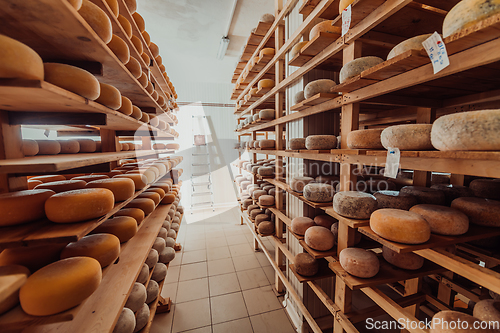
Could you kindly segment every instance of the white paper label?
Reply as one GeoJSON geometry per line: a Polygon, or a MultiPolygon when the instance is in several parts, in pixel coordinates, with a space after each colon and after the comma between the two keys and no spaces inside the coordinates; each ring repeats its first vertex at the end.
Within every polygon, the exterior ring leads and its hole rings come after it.
{"type": "Polygon", "coordinates": [[[342,36],[343,36],[349,31],[351,24],[351,13],[352,13],[351,9],[351,5],[350,5],[342,11],[342,36]]]}
{"type": "Polygon", "coordinates": [[[384,172],[384,176],[390,178],[396,178],[397,176],[400,164],[400,150],[397,148],[389,148],[387,154],[386,163],[384,172]]]}
{"type": "Polygon", "coordinates": [[[446,47],[440,35],[436,32],[426,39],[422,44],[428,54],[434,69],[434,75],[440,71],[450,65],[449,59],[447,53],[446,47]]]}

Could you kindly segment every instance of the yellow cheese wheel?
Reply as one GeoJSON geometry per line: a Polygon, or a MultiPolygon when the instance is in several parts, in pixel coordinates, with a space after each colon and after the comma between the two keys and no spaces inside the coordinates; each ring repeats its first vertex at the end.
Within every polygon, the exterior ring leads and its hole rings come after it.
{"type": "Polygon", "coordinates": [[[274,80],[270,79],[263,79],[258,82],[258,89],[273,88],[275,84],[274,80]]]}
{"type": "Polygon", "coordinates": [[[113,263],[118,257],[120,253],[120,240],[114,234],[100,233],[86,236],[79,240],[68,244],[61,252],[61,259],[64,259],[74,257],[88,257],[96,259],[100,263],[101,267],[105,267],[113,263]]]}
{"type": "Polygon", "coordinates": [[[34,189],[8,193],[0,194],[0,210],[2,213],[2,217],[0,220],[0,227],[7,226],[17,225],[34,221],[45,217],[45,213],[44,206],[46,202],[56,192],[46,189],[34,189]]]}
{"type": "Polygon", "coordinates": [[[35,189],[44,189],[51,190],[57,193],[68,191],[81,189],[85,188],[86,182],[82,180],[63,180],[65,181],[60,181],[44,183],[35,187],[35,189]]]}
{"type": "Polygon", "coordinates": [[[151,60],[149,56],[145,53],[143,52],[141,55],[141,56],[143,60],[146,64],[146,65],[150,66],[151,60]]]}
{"type": "Polygon", "coordinates": [[[118,1],[120,0],[105,0],[105,1],[109,7],[110,7],[111,11],[115,17],[118,17],[119,15],[119,8],[118,1]]]}
{"type": "Polygon", "coordinates": [[[112,37],[112,26],[111,22],[109,18],[103,10],[89,0],[83,0],[82,6],[78,12],[85,20],[102,40],[105,44],[109,43],[112,37]]]}
{"type": "Polygon", "coordinates": [[[149,168],[141,168],[127,172],[127,174],[136,173],[145,175],[148,181],[148,183],[153,183],[159,175],[159,173],[157,169],[149,168]]]}
{"type": "Polygon", "coordinates": [[[365,129],[363,130],[356,130],[349,133],[347,137],[347,144],[348,148],[353,149],[382,149],[384,148],[381,142],[381,138],[380,137],[383,129],[365,129]]]}
{"type": "Polygon", "coordinates": [[[113,86],[105,83],[100,83],[100,94],[98,99],[96,99],[96,102],[106,106],[114,110],[120,109],[122,101],[121,94],[119,90],[113,86]]]}
{"type": "Polygon", "coordinates": [[[107,44],[107,45],[122,63],[126,64],[129,62],[130,58],[130,51],[125,41],[116,35],[113,34],[111,41],[107,44]]]}
{"type": "Polygon", "coordinates": [[[309,39],[311,40],[321,33],[327,33],[331,34],[333,38],[337,38],[341,36],[342,31],[340,27],[334,26],[332,24],[333,21],[329,20],[320,23],[314,26],[311,30],[309,35],[309,39]]]}
{"type": "Polygon", "coordinates": [[[141,117],[139,120],[145,123],[148,123],[149,121],[149,116],[146,112],[142,112],[141,117]]]}
{"type": "Polygon", "coordinates": [[[446,235],[460,235],[466,233],[469,227],[469,220],[467,216],[459,210],[449,207],[431,204],[420,204],[412,207],[409,211],[420,215],[429,223],[432,233],[446,235]]]}
{"type": "Polygon", "coordinates": [[[132,14],[132,16],[139,29],[139,30],[141,33],[145,31],[145,21],[143,17],[137,12],[136,12],[132,14]]]}
{"type": "Polygon", "coordinates": [[[38,145],[39,152],[38,150],[38,155],[55,155],[60,153],[61,151],[61,146],[59,142],[54,140],[36,140],[36,141],[38,145]]]}
{"type": "Polygon", "coordinates": [[[165,191],[161,188],[157,187],[151,187],[144,193],[149,192],[154,192],[158,194],[162,200],[165,195],[165,191]]]}
{"type": "Polygon", "coordinates": [[[167,145],[166,143],[166,148],[169,149],[178,150],[180,147],[180,145],[176,143],[168,143],[167,145]]]}
{"type": "Polygon", "coordinates": [[[134,35],[134,36],[131,37],[131,40],[138,53],[139,54],[141,55],[144,51],[143,45],[141,41],[138,37],[134,35]]]}
{"type": "Polygon", "coordinates": [[[113,171],[102,173],[93,173],[90,175],[102,175],[110,177],[110,178],[116,175],[122,174],[124,172],[117,170],[111,170],[113,171]]]}
{"type": "Polygon", "coordinates": [[[6,312],[16,306],[19,302],[19,291],[21,287],[26,281],[29,275],[30,275],[30,271],[25,267],[18,265],[11,265],[7,266],[0,266],[0,315],[6,312]]]}
{"type": "MultiPolygon", "coordinates": [[[[152,93],[154,90],[154,88],[151,82],[149,80],[148,83],[146,87],[145,86],[146,91],[150,94],[152,94],[152,93]]],[[[145,62],[148,64],[149,64],[149,62],[145,62]]]]}
{"type": "Polygon", "coordinates": [[[45,212],[49,220],[58,223],[69,223],[80,222],[96,218],[104,215],[111,211],[114,207],[114,199],[113,192],[107,189],[99,188],[91,188],[64,192],[56,194],[49,198],[45,203],[45,212]]]}
{"type": "Polygon", "coordinates": [[[275,49],[273,48],[265,48],[260,51],[259,56],[261,58],[265,56],[266,55],[271,55],[271,56],[275,54],[275,49]]]}
{"type": "Polygon", "coordinates": [[[129,61],[125,66],[136,79],[140,78],[142,74],[142,71],[141,66],[138,60],[135,58],[131,56],[129,61]]]}
{"type": "Polygon", "coordinates": [[[27,181],[28,189],[33,189],[38,185],[43,184],[43,182],[38,180],[29,180],[27,181]]]}
{"type": "Polygon", "coordinates": [[[432,34],[423,34],[425,35],[421,35],[413,37],[402,42],[397,45],[390,51],[388,55],[387,60],[391,59],[409,50],[416,50],[423,49],[423,47],[422,42],[429,38],[432,34]]]}
{"type": "Polygon", "coordinates": [[[107,179],[103,179],[92,181],[86,184],[85,188],[106,188],[112,191],[114,196],[115,202],[125,201],[133,196],[135,192],[135,185],[132,179],[124,178],[109,178],[107,179]]]}
{"type": "Polygon", "coordinates": [[[391,148],[397,148],[401,150],[431,150],[434,148],[431,142],[431,130],[433,125],[429,124],[407,124],[401,125],[391,126],[383,130],[381,134],[381,140],[382,144],[386,149],[391,148]]]}
{"type": "Polygon", "coordinates": [[[57,181],[66,180],[66,178],[62,175],[45,175],[43,176],[35,176],[30,178],[30,180],[39,180],[43,182],[44,183],[57,181]]]}
{"type": "Polygon", "coordinates": [[[136,224],[139,224],[144,220],[145,216],[144,212],[141,209],[137,208],[123,208],[113,215],[116,217],[122,216],[133,217],[136,222],[136,224]]]}
{"type": "Polygon", "coordinates": [[[151,95],[151,97],[154,98],[152,99],[156,101],[158,100],[158,96],[159,96],[157,91],[155,90],[154,89],[151,95]]]}
{"type": "Polygon", "coordinates": [[[91,295],[98,287],[102,278],[101,266],[97,260],[87,257],[77,257],[60,260],[39,270],[29,277],[25,284],[21,287],[19,296],[22,309],[29,315],[38,316],[43,316],[52,315],[69,309],[78,305],[91,295]]]}
{"type": "Polygon", "coordinates": [[[499,13],[500,11],[500,1],[496,0],[464,0],[457,3],[447,14],[443,22],[443,35],[445,38],[464,29],[466,29],[474,25],[487,18],[499,13]]]}
{"type": "Polygon", "coordinates": [[[174,193],[170,192],[166,194],[165,195],[161,202],[163,204],[170,204],[174,202],[176,197],[176,195],[174,193]]]}
{"type": "Polygon", "coordinates": [[[145,88],[148,84],[149,81],[148,80],[147,75],[143,72],[139,78],[138,79],[138,80],[141,85],[141,86],[145,88]]]}
{"type": "Polygon", "coordinates": [[[137,5],[136,0],[124,0],[126,6],[130,12],[131,14],[135,13],[137,9],[137,5]]]}
{"type": "Polygon", "coordinates": [[[452,201],[451,207],[461,211],[468,216],[470,222],[478,225],[494,227],[500,227],[500,201],[481,198],[467,197],[462,197],[456,199],[452,201]]]}
{"type": "Polygon", "coordinates": [[[0,52],[0,78],[16,78],[32,80],[44,80],[44,71],[42,59],[36,52],[26,45],[11,38],[0,34],[0,45],[2,45],[0,52]]]}
{"type": "Polygon", "coordinates": [[[79,152],[80,150],[80,145],[78,141],[76,140],[56,140],[59,142],[61,149],[60,153],[63,154],[74,154],[79,152]]]}
{"type": "Polygon", "coordinates": [[[133,32],[131,23],[122,15],[120,13],[117,18],[121,26],[130,40],[131,36],[132,38],[132,32],[133,32]]]}
{"type": "Polygon", "coordinates": [[[45,77],[45,81],[84,97],[93,100],[98,99],[100,91],[99,82],[92,74],[85,70],[80,68],[64,64],[52,63],[44,63],[45,77]]]}
{"type": "Polygon", "coordinates": [[[376,234],[386,239],[397,242],[407,244],[420,244],[428,241],[431,233],[431,229],[428,222],[419,214],[407,211],[395,209],[379,209],[372,213],[370,219],[370,227],[376,234]]]}
{"type": "Polygon", "coordinates": [[[150,188],[151,189],[158,188],[162,189],[165,193],[165,194],[170,192],[171,187],[172,186],[168,183],[155,182],[150,188]]]}
{"type": "Polygon", "coordinates": [[[161,199],[159,194],[155,192],[150,192],[146,191],[137,196],[139,198],[146,198],[150,199],[154,201],[155,205],[157,205],[159,204],[161,199]]]}
{"type": "Polygon", "coordinates": [[[150,116],[150,120],[149,121],[150,125],[154,127],[158,127],[159,123],[159,118],[156,116],[152,114],[148,115],[150,116]]]}
{"type": "Polygon", "coordinates": [[[293,46],[290,52],[290,59],[291,59],[295,58],[299,53],[300,55],[300,51],[306,44],[310,43],[307,41],[303,41],[298,43],[293,46]]]}
{"type": "Polygon", "coordinates": [[[77,11],[81,8],[83,0],[67,0],[77,11]]]}
{"type": "Polygon", "coordinates": [[[353,0],[340,0],[339,7],[339,13],[343,13],[341,12],[345,9],[355,1],[353,0]]]}
{"type": "Polygon", "coordinates": [[[339,77],[339,83],[343,83],[349,79],[354,77],[358,75],[362,72],[379,64],[385,61],[379,57],[371,56],[366,56],[368,57],[363,57],[355,59],[349,62],[343,66],[340,72],[339,77]]]}
{"type": "Polygon", "coordinates": [[[160,55],[160,53],[158,45],[152,42],[151,43],[149,47],[152,54],[155,58],[160,55]]]}
{"type": "Polygon", "coordinates": [[[119,239],[120,243],[124,243],[133,237],[137,232],[138,228],[137,226],[138,224],[134,217],[127,216],[119,216],[107,220],[93,230],[93,233],[98,234],[111,234],[115,236],[119,239]]]}
{"type": "Polygon", "coordinates": [[[136,198],[126,205],[125,208],[138,208],[144,211],[144,213],[146,216],[153,212],[154,211],[156,206],[154,201],[152,199],[146,198],[136,198]]]}
{"type": "Polygon", "coordinates": [[[22,142],[23,152],[24,156],[34,156],[38,154],[39,150],[38,144],[36,140],[27,139],[23,139],[22,142]]]}
{"type": "Polygon", "coordinates": [[[133,180],[135,185],[135,189],[136,191],[142,189],[148,184],[148,180],[146,176],[144,174],[136,173],[135,174],[127,173],[128,174],[118,175],[117,175],[112,178],[128,178],[133,180]]]}
{"type": "Polygon", "coordinates": [[[140,108],[134,105],[133,104],[133,109],[132,109],[133,111],[131,115],[130,115],[131,117],[136,119],[139,120],[142,116],[142,112],[140,108]]]}
{"type": "Polygon", "coordinates": [[[126,115],[131,115],[133,111],[133,106],[131,101],[127,97],[121,96],[121,105],[119,109],[116,110],[126,115]]]}
{"type": "Polygon", "coordinates": [[[145,31],[142,31],[142,35],[145,41],[147,46],[148,46],[148,48],[151,43],[151,39],[149,33],[145,31]]]}

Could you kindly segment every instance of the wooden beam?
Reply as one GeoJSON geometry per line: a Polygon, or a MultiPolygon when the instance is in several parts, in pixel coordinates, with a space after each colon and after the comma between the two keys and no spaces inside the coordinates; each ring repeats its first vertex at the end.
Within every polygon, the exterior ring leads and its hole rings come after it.
{"type": "Polygon", "coordinates": [[[73,125],[92,125],[97,126],[102,125],[106,125],[107,123],[106,115],[98,113],[75,113],[53,112],[11,112],[9,117],[11,125],[64,125],[72,126],[73,125]]]}

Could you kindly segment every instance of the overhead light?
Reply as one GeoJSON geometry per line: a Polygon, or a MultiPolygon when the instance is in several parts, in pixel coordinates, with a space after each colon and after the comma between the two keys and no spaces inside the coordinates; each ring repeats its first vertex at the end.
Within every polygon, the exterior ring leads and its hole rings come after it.
{"type": "Polygon", "coordinates": [[[219,50],[218,49],[217,59],[222,60],[224,57],[228,48],[228,47],[230,40],[228,37],[222,37],[220,41],[219,50]]]}

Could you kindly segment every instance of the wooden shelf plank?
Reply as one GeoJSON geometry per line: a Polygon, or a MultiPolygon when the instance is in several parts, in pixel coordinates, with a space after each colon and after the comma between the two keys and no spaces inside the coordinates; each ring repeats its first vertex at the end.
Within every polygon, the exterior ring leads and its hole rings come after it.
{"type": "Polygon", "coordinates": [[[324,103],[325,102],[338,97],[339,96],[338,94],[328,93],[319,93],[291,107],[290,108],[291,111],[301,111],[313,106],[324,103]]]}
{"type": "Polygon", "coordinates": [[[309,281],[314,281],[335,276],[335,274],[328,266],[328,262],[325,260],[320,260],[322,259],[318,260],[319,266],[318,273],[313,276],[303,276],[296,272],[294,264],[290,264],[289,267],[297,279],[300,283],[305,283],[309,281]]]}
{"type": "Polygon", "coordinates": [[[344,217],[340,215],[332,208],[323,207],[322,209],[324,209],[325,213],[333,217],[341,222],[346,224],[350,227],[355,229],[361,227],[365,226],[369,226],[369,220],[358,220],[344,217]]]}
{"type": "Polygon", "coordinates": [[[366,70],[361,73],[361,78],[367,79],[378,80],[383,80],[403,73],[412,69],[417,68],[430,62],[429,57],[421,51],[417,50],[409,50],[393,58],[371,68],[366,70]]]}
{"type": "MultiPolygon", "coordinates": [[[[356,0],[352,3],[351,14],[351,28],[356,26],[360,22],[363,20],[382,4],[386,1],[384,0],[356,0]]],[[[342,21],[340,17],[333,25],[340,27],[342,26],[342,21]]]]}

